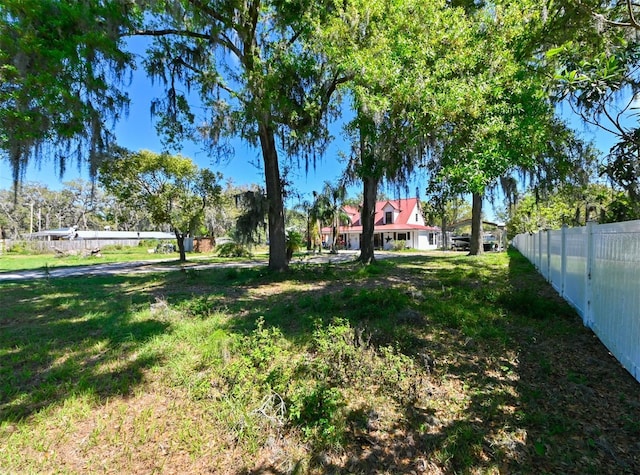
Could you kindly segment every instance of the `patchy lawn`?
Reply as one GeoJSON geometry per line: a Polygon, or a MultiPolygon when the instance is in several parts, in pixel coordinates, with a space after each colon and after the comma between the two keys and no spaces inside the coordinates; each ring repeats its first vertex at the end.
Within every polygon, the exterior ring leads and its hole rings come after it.
{"type": "Polygon", "coordinates": [[[56,279],[0,285],[0,472],[125,473],[445,473],[640,473],[640,384],[630,376],[517,252],[472,258],[454,254],[408,255],[363,268],[355,264],[298,264],[287,274],[272,274],[263,269],[189,269],[163,274],[56,279]]]}

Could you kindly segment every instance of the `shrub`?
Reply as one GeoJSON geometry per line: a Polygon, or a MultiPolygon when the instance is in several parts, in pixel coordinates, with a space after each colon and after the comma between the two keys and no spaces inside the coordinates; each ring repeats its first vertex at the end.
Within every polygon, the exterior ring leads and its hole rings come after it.
{"type": "Polygon", "coordinates": [[[405,241],[401,240],[399,241],[395,241],[392,246],[392,250],[395,251],[402,251],[406,249],[407,248],[406,243],[405,241]]]}
{"type": "Polygon", "coordinates": [[[290,420],[296,425],[300,427],[307,438],[314,441],[320,447],[336,447],[341,445],[345,435],[345,420],[343,412],[346,403],[341,391],[335,387],[330,387],[321,382],[312,387],[308,388],[299,388],[293,395],[290,403],[289,414],[290,420]]]}
{"type": "Polygon", "coordinates": [[[232,242],[228,242],[220,245],[216,247],[216,252],[218,256],[223,257],[251,257],[251,253],[248,248],[240,244],[232,242]]]}
{"type": "Polygon", "coordinates": [[[287,260],[291,260],[293,253],[300,249],[303,244],[303,237],[299,232],[291,230],[287,232],[286,239],[286,250],[287,260]]]}

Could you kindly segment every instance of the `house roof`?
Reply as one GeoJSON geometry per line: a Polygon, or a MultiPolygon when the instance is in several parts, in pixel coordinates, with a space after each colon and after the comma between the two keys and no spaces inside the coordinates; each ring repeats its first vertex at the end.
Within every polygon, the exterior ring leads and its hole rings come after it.
{"type": "MultiPolygon", "coordinates": [[[[427,230],[439,230],[439,228],[428,226],[408,223],[414,210],[418,205],[418,212],[421,213],[419,206],[419,202],[417,198],[409,198],[405,199],[380,201],[376,203],[375,210],[374,225],[377,231],[427,230]],[[389,204],[398,214],[394,219],[393,224],[384,224],[384,210],[389,204]]],[[[346,206],[342,208],[350,218],[351,224],[348,226],[341,226],[339,232],[343,233],[347,232],[356,233],[362,232],[362,227],[360,209],[352,206],[346,206]]],[[[331,232],[331,228],[323,228],[323,232],[331,232]]]]}

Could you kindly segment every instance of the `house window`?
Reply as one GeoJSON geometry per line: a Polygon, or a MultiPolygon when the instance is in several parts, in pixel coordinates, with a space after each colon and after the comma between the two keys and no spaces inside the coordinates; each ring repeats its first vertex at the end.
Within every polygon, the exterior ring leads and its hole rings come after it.
{"type": "Polygon", "coordinates": [[[418,222],[418,213],[416,213],[415,216],[415,221],[418,222]]]}
{"type": "Polygon", "coordinates": [[[399,240],[404,240],[404,241],[408,240],[407,233],[398,233],[397,238],[399,240]]]}
{"type": "Polygon", "coordinates": [[[434,245],[435,243],[435,235],[434,233],[430,233],[428,234],[429,238],[429,245],[434,245]]]}
{"type": "Polygon", "coordinates": [[[385,224],[392,224],[393,222],[393,212],[389,211],[385,213],[385,224]]]}

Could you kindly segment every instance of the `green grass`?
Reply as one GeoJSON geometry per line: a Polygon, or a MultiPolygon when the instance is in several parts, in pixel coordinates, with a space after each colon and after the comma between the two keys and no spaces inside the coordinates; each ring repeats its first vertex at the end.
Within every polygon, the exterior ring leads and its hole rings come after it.
{"type": "Polygon", "coordinates": [[[0,472],[19,473],[155,472],[160,473],[410,473],[636,473],[639,399],[637,383],[606,353],[567,305],[561,302],[519,253],[492,254],[477,258],[440,253],[427,256],[408,254],[370,266],[299,263],[287,273],[271,273],[265,267],[197,270],[141,275],[67,278],[0,284],[0,472]]]}
{"type": "Polygon", "coordinates": [[[29,270],[84,265],[93,265],[103,263],[124,262],[144,260],[164,260],[177,259],[177,253],[171,254],[149,254],[146,247],[130,247],[128,248],[107,248],[101,251],[101,256],[93,256],[71,255],[59,257],[54,254],[34,254],[4,253],[0,256],[0,272],[7,271],[29,270]]]}
{"type": "MultiPolygon", "coordinates": [[[[26,254],[7,252],[0,254],[0,273],[30,270],[39,270],[78,266],[94,265],[121,262],[146,261],[177,261],[179,257],[177,252],[168,254],[160,253],[149,253],[146,247],[114,247],[105,247],[98,256],[90,256],[76,255],[58,256],[54,254],[26,254]]],[[[231,259],[218,257],[214,254],[208,254],[188,253],[186,261],[200,263],[207,262],[211,263],[220,262],[241,261],[249,259],[231,259]]],[[[255,253],[253,258],[264,258],[264,253],[255,253]]]]}

